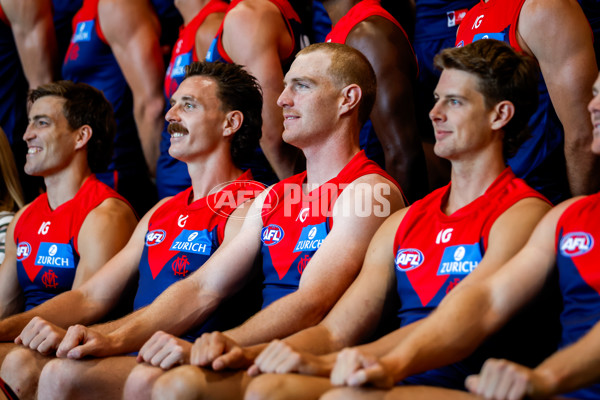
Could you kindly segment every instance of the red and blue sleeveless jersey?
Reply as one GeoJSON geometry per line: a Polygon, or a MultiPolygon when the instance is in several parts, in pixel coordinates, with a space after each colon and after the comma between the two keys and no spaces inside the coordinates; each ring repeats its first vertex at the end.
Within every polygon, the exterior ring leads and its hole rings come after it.
{"type": "MultiPolygon", "coordinates": [[[[200,59],[196,53],[195,44],[196,33],[207,17],[213,13],[224,13],[230,5],[222,0],[212,0],[185,26],[181,27],[178,38],[173,49],[171,57],[166,73],[164,84],[164,92],[167,100],[165,113],[170,107],[169,103],[170,99],[184,78],[186,66],[200,59]]],[[[165,126],[161,135],[160,150],[160,156],[157,164],[156,179],[159,198],[173,196],[191,185],[191,181],[186,164],[170,156],[168,152],[170,145],[170,136],[165,126]]]]}
{"type": "Polygon", "coordinates": [[[331,215],[335,202],[345,187],[360,177],[371,174],[378,174],[395,183],[377,164],[369,160],[362,150],[342,169],[338,175],[319,187],[305,194],[302,187],[306,179],[306,172],[288,178],[274,185],[266,198],[263,207],[263,228],[261,234],[261,252],[263,259],[263,308],[282,297],[297,290],[302,273],[308,266],[310,260],[331,230],[333,221],[331,215]]]}
{"type": "MultiPolygon", "coordinates": [[[[439,304],[446,294],[476,268],[483,258],[488,245],[489,232],[497,218],[518,201],[527,198],[545,198],[527,185],[524,181],[516,177],[510,168],[506,168],[480,197],[448,216],[442,210],[447,201],[451,184],[437,190],[412,205],[399,225],[394,242],[393,250],[399,307],[397,311],[399,327],[405,326],[429,315],[439,304]]],[[[554,350],[556,343],[550,340],[542,341],[534,335],[539,343],[532,345],[530,323],[534,319],[528,314],[511,324],[496,336],[491,338],[470,356],[460,362],[409,377],[402,384],[425,384],[463,390],[466,376],[478,372],[486,359],[490,357],[507,358],[528,365],[536,365],[554,350]],[[531,353],[523,352],[520,341],[528,344],[531,353]]]]}
{"type": "MultiPolygon", "coordinates": [[[[238,205],[255,196],[263,190],[264,186],[252,180],[251,171],[246,171],[235,181],[224,186],[221,190],[199,199],[190,204],[189,200],[194,195],[191,187],[175,196],[158,208],[150,218],[143,251],[139,265],[139,275],[138,288],[134,301],[134,309],[138,309],[149,304],[172,284],[189,276],[203,265],[222,243],[227,221],[238,205]]],[[[231,317],[228,313],[217,310],[213,313],[213,317],[203,324],[200,331],[195,331],[190,337],[195,338],[204,331],[218,329],[216,325],[231,317]]]]}
{"type": "Polygon", "coordinates": [[[211,0],[187,25],[180,28],[179,36],[175,44],[168,67],[166,72],[164,89],[167,100],[169,100],[177,89],[185,75],[185,66],[200,59],[196,53],[195,44],[196,33],[207,17],[213,13],[224,13],[230,5],[223,0],[211,0]]]}
{"type": "Polygon", "coordinates": [[[10,24],[0,4],[0,100],[0,124],[6,136],[11,144],[21,139],[27,125],[27,120],[26,97],[28,88],[28,84],[23,71],[10,24]]]}
{"type": "MultiPolygon", "coordinates": [[[[388,20],[398,27],[403,33],[410,45],[409,39],[399,22],[388,12],[382,7],[379,0],[362,0],[352,7],[334,26],[326,38],[326,42],[345,44],[348,36],[354,27],[369,17],[378,16],[388,20]]],[[[359,137],[360,141],[360,148],[365,150],[368,157],[377,162],[380,166],[385,167],[385,159],[383,149],[369,119],[361,129],[359,137]]],[[[415,65],[418,63],[415,57],[415,65]]]]}
{"type": "Polygon", "coordinates": [[[488,245],[488,235],[493,224],[500,215],[520,200],[531,197],[544,198],[539,193],[532,189],[523,181],[515,176],[511,169],[507,168],[499,175],[482,196],[450,215],[443,214],[442,209],[447,200],[451,184],[437,190],[412,205],[399,225],[394,242],[395,271],[397,280],[397,290],[401,305],[397,313],[402,327],[429,315],[452,288],[477,267],[484,255],[488,245]]]}
{"type": "Polygon", "coordinates": [[[108,198],[115,198],[126,202],[120,195],[91,175],[85,181],[74,197],[53,210],[49,206],[47,197],[45,193],[36,198],[22,214],[15,227],[14,238],[17,248],[17,269],[19,282],[24,294],[26,311],[63,292],[71,289],[80,257],[78,250],[78,234],[85,219],[90,212],[108,198]]]}
{"type": "Polygon", "coordinates": [[[146,175],[146,165],[138,137],[137,130],[133,114],[133,96],[114,55],[101,30],[98,18],[98,0],[84,0],[83,6],[77,13],[73,19],[72,24],[73,35],[62,68],[63,78],[77,82],[84,82],[102,91],[106,99],[112,104],[117,124],[117,130],[114,140],[113,158],[108,171],[135,171],[146,175]]]}
{"type": "Polygon", "coordinates": [[[72,20],[77,11],[82,7],[83,0],[52,0],[52,7],[54,27],[56,33],[57,45],[59,59],[63,59],[67,51],[72,35],[72,20]]]}
{"type": "MultiPolygon", "coordinates": [[[[540,72],[538,88],[539,94],[539,106],[529,122],[532,137],[522,144],[516,154],[508,160],[508,164],[518,177],[526,180],[528,184],[543,194],[555,204],[570,197],[566,172],[563,147],[564,131],[553,106],[543,77],[540,72]]],[[[494,39],[506,42],[519,52],[523,51],[517,41],[516,33],[518,20],[524,0],[488,0],[487,4],[482,0],[465,15],[457,32],[456,46],[460,47],[481,39],[494,39]]]]}
{"type": "MultiPolygon", "coordinates": [[[[597,264],[600,257],[600,227],[598,223],[600,216],[600,192],[575,202],[564,211],[558,222],[556,232],[556,250],[559,281],[564,307],[561,314],[562,335],[560,347],[566,347],[577,341],[591,329],[600,319],[600,269],[597,264]]],[[[600,385],[593,386],[571,394],[573,398],[590,399],[600,399],[600,385]]]]}

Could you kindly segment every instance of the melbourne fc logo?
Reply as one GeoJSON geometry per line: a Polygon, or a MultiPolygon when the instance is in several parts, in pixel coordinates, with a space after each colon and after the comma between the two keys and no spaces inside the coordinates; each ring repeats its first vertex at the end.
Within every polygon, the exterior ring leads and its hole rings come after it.
{"type": "Polygon", "coordinates": [[[152,246],[156,245],[160,243],[164,240],[166,236],[166,232],[163,230],[158,229],[160,230],[155,230],[151,231],[146,234],[146,245],[148,246],[152,246]]]}
{"type": "Polygon", "coordinates": [[[16,254],[17,261],[22,261],[24,260],[30,255],[31,251],[31,247],[29,243],[25,242],[20,242],[17,248],[17,256],[16,254]]]}
{"type": "Polygon", "coordinates": [[[395,264],[397,268],[401,271],[406,272],[414,269],[418,267],[423,263],[424,259],[423,253],[419,250],[410,248],[411,249],[400,249],[397,254],[395,260],[395,264]]]}
{"type": "Polygon", "coordinates": [[[281,241],[284,235],[284,231],[280,226],[273,224],[263,228],[261,234],[261,239],[265,246],[270,246],[275,245],[281,241]]]}
{"type": "Polygon", "coordinates": [[[563,256],[568,257],[572,257],[582,255],[588,252],[593,248],[594,242],[593,237],[589,233],[583,232],[571,232],[561,238],[559,246],[560,251],[563,256]]]}

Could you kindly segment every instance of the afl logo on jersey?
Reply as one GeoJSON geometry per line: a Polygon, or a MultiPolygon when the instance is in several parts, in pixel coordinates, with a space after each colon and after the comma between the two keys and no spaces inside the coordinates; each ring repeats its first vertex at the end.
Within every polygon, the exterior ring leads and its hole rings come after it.
{"type": "Polygon", "coordinates": [[[283,229],[280,226],[273,224],[263,228],[261,234],[261,240],[265,246],[270,246],[274,245],[278,243],[283,239],[284,233],[283,229]]]}
{"type": "Polygon", "coordinates": [[[594,240],[592,236],[588,233],[584,232],[571,232],[561,238],[559,246],[560,251],[563,256],[568,257],[573,257],[577,256],[582,255],[588,252],[592,249],[594,244],[594,240]]]}
{"type": "Polygon", "coordinates": [[[146,235],[146,245],[149,246],[153,246],[163,242],[166,236],[166,232],[163,230],[155,230],[148,232],[146,235]]]}
{"type": "Polygon", "coordinates": [[[397,268],[401,271],[406,272],[417,268],[423,263],[424,259],[423,253],[419,249],[399,249],[395,259],[395,264],[397,268]]]}
{"type": "Polygon", "coordinates": [[[18,244],[17,251],[17,256],[16,254],[17,261],[22,261],[24,260],[30,255],[31,251],[31,247],[29,243],[25,242],[22,242],[18,244]]]}

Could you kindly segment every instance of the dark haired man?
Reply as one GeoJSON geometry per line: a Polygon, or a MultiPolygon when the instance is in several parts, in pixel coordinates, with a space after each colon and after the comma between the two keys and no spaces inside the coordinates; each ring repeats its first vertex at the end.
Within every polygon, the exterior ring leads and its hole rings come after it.
{"type": "MultiPolygon", "coordinates": [[[[3,365],[1,375],[20,397],[34,396],[40,370],[50,359],[42,355],[53,355],[66,333],[65,328],[78,323],[87,325],[104,319],[136,280],[138,285],[134,301],[135,312],[117,320],[88,329],[81,325],[75,327],[88,333],[83,340],[89,345],[98,344],[101,353],[96,355],[125,354],[138,350],[156,329],[165,329],[192,340],[205,330],[225,329],[243,320],[245,315],[241,306],[235,313],[224,308],[198,326],[164,322],[165,314],[157,313],[151,321],[146,310],[152,314],[153,307],[148,305],[172,284],[193,275],[220,246],[237,234],[247,207],[236,207],[263,190],[263,186],[251,181],[251,172],[242,173],[237,164],[240,152],[257,144],[260,135],[262,98],[257,81],[238,65],[217,63],[195,63],[187,67],[187,76],[171,99],[171,107],[166,116],[171,134],[170,154],[188,165],[193,186],[175,196],[159,202],[140,221],[127,245],[84,285],[16,318],[1,321],[0,330],[13,338],[18,334],[17,342],[35,350],[21,349],[12,353],[3,365]],[[137,327],[125,335],[119,334],[140,320],[151,326],[145,330],[137,327]]],[[[127,375],[123,373],[135,365],[135,357],[123,357],[92,362],[79,362],[73,367],[82,371],[92,368],[106,379],[94,380],[99,387],[84,395],[88,398],[94,393],[101,398],[112,398],[127,375]]],[[[75,383],[87,376],[76,372],[70,379],[75,383]]],[[[70,394],[65,386],[65,396],[70,394]]]]}
{"type": "MultiPolygon", "coordinates": [[[[349,46],[330,43],[310,45],[298,53],[284,80],[284,89],[277,102],[283,108],[284,126],[283,140],[302,150],[307,160],[307,171],[284,180],[268,189],[254,204],[238,236],[210,261],[214,276],[204,276],[204,281],[179,293],[180,307],[193,315],[202,313],[215,300],[247,278],[253,260],[261,253],[263,261],[263,308],[243,324],[223,333],[217,332],[202,335],[193,347],[159,331],[142,347],[138,358],[154,366],[140,365],[130,375],[124,393],[127,398],[147,398],[154,382],[164,369],[188,363],[161,376],[165,393],[184,397],[201,395],[213,398],[233,399],[240,396],[247,377],[243,372],[231,374],[220,372],[224,367],[237,368],[246,360],[228,362],[242,346],[252,345],[283,337],[318,323],[327,313],[355,278],[361,266],[371,236],[389,214],[403,205],[401,192],[394,181],[359,149],[358,136],[360,128],[369,117],[375,99],[376,81],[373,69],[364,55],[349,46]],[[208,306],[198,307],[202,299],[208,306]],[[213,367],[214,371],[196,366],[213,367]],[[195,302],[187,300],[193,294],[195,302]]],[[[60,373],[56,364],[55,374],[47,374],[49,385],[60,374],[60,381],[68,379],[67,374],[60,373]]]]}
{"type": "MultiPolygon", "coordinates": [[[[495,271],[524,245],[536,223],[551,208],[546,200],[514,175],[505,163],[506,158],[521,142],[528,118],[538,104],[535,82],[536,67],[526,58],[518,55],[509,46],[497,41],[487,41],[458,49],[445,50],[436,59],[436,65],[444,70],[434,93],[436,102],[430,114],[436,136],[435,153],[451,162],[451,183],[391,216],[373,237],[361,274],[345,296],[319,325],[278,342],[271,343],[256,359],[249,373],[268,372],[297,372],[325,377],[332,373],[333,384],[343,384],[359,362],[387,354],[426,318],[450,292],[474,284],[495,271]],[[347,346],[355,346],[370,338],[379,321],[390,317],[383,313],[390,299],[398,299],[395,311],[398,329],[374,342],[340,354],[335,366],[336,352],[347,346]],[[506,82],[513,82],[514,86],[507,88],[506,82]],[[329,355],[318,358],[311,354],[329,355]]],[[[247,398],[315,398],[332,387],[328,379],[298,375],[265,375],[257,378],[248,389],[247,398]]],[[[414,388],[408,385],[426,385],[462,389],[467,372],[477,368],[479,360],[478,356],[453,365],[410,377],[403,376],[402,393],[410,398],[445,398],[440,389],[414,388]]],[[[540,348],[547,355],[549,349],[540,348]]]]}
{"type": "MultiPolygon", "coordinates": [[[[62,293],[79,287],[126,244],[136,224],[135,213],[125,200],[111,189],[97,180],[92,172],[103,169],[109,163],[115,126],[112,108],[101,92],[85,84],[75,84],[69,81],[60,81],[40,86],[29,93],[29,124],[23,138],[28,146],[25,170],[28,175],[44,177],[46,192],[18,212],[9,226],[6,238],[6,256],[0,268],[0,317],[5,319],[13,315],[12,319],[26,321],[32,309],[62,293]]],[[[12,341],[18,334],[19,328],[6,330],[4,324],[0,331],[0,341],[12,341]]],[[[5,343],[1,348],[2,358],[11,346],[5,343]]]]}

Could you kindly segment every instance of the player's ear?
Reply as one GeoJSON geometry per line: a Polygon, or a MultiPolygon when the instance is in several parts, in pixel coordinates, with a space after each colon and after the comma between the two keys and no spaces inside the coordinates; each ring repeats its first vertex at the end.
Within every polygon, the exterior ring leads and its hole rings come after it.
{"type": "Polygon", "coordinates": [[[76,146],[75,148],[78,149],[85,147],[88,142],[91,138],[93,133],[92,128],[88,125],[84,125],[77,129],[76,146]]]}
{"type": "Polygon", "coordinates": [[[507,100],[503,100],[495,105],[491,114],[491,125],[492,129],[497,130],[501,129],[511,120],[514,115],[515,111],[515,107],[513,103],[507,100]]]}
{"type": "Polygon", "coordinates": [[[227,113],[224,123],[223,130],[223,135],[227,137],[232,135],[240,129],[242,125],[244,117],[242,112],[238,111],[239,110],[235,110],[227,113]]]}
{"type": "Polygon", "coordinates": [[[362,98],[362,90],[358,85],[354,84],[350,84],[342,89],[341,93],[342,99],[340,106],[340,115],[344,114],[350,111],[355,108],[357,108],[362,98]]]}

